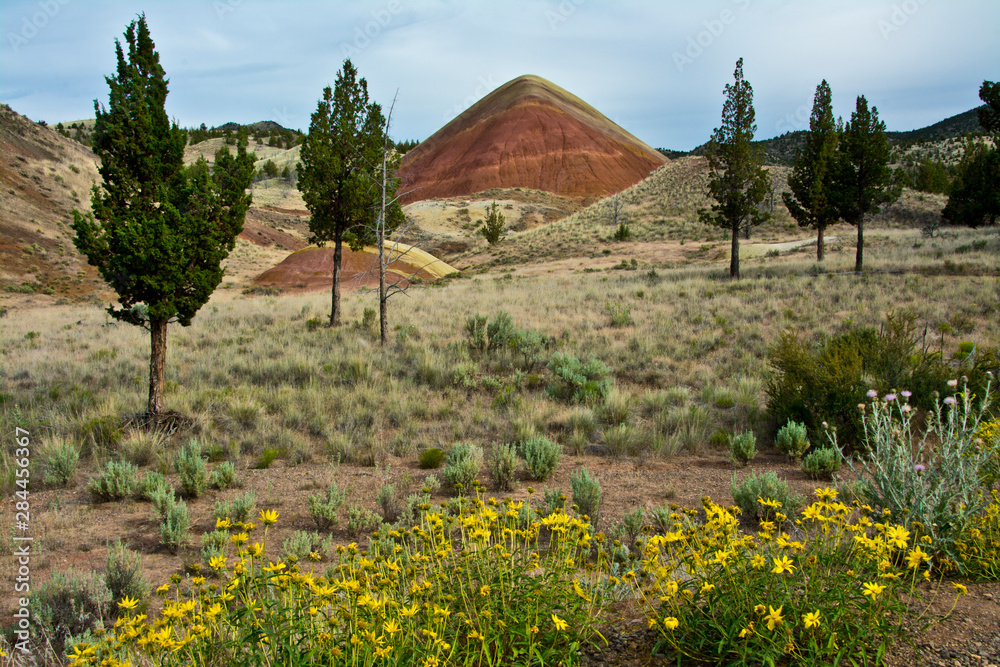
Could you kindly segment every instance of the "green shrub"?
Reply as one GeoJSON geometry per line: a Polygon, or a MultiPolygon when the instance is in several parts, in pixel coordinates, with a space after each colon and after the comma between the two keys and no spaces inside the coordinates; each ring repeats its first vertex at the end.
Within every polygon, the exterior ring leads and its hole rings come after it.
{"type": "Polygon", "coordinates": [[[807,435],[807,430],[804,424],[789,420],[778,432],[775,439],[776,448],[792,462],[798,461],[804,453],[808,450],[810,445],[807,435]]]}
{"type": "Polygon", "coordinates": [[[592,525],[597,525],[599,514],[602,491],[598,478],[590,473],[586,468],[581,468],[571,474],[570,481],[572,492],[573,502],[581,515],[590,517],[592,525]]]}
{"type": "Polygon", "coordinates": [[[488,347],[488,343],[487,326],[488,316],[477,313],[467,318],[465,323],[466,337],[467,344],[470,350],[481,352],[485,352],[488,347]]]}
{"type": "Polygon", "coordinates": [[[832,480],[834,474],[839,470],[841,463],[839,453],[832,447],[817,448],[812,451],[803,458],[801,466],[802,471],[811,478],[817,480],[821,479],[832,480]]]}
{"type": "Polygon", "coordinates": [[[515,447],[510,444],[499,444],[494,447],[487,465],[493,488],[498,491],[509,491],[513,489],[515,478],[519,463],[515,447]]]}
{"type": "MultiPolygon", "coordinates": [[[[139,613],[145,609],[148,604],[148,598],[151,587],[142,574],[142,559],[141,554],[129,548],[120,541],[115,541],[109,548],[106,559],[104,581],[111,595],[113,604],[119,602],[124,598],[128,597],[139,601],[139,613]]],[[[119,610],[116,604],[110,608],[111,616],[116,616],[119,610]]]]}
{"type": "Polygon", "coordinates": [[[468,491],[472,483],[480,471],[483,463],[483,451],[481,447],[470,443],[456,443],[447,454],[441,474],[447,484],[456,489],[462,489],[468,491]]]}
{"type": "Polygon", "coordinates": [[[792,491],[786,480],[778,478],[775,472],[752,473],[740,482],[735,473],[731,479],[730,488],[735,504],[740,508],[745,519],[751,521],[762,521],[774,519],[775,512],[779,511],[789,516],[804,503],[804,499],[792,491]],[[779,503],[780,507],[775,507],[760,503],[758,499],[779,503]]]}
{"type": "Polygon", "coordinates": [[[324,539],[319,533],[299,530],[295,532],[284,541],[282,549],[282,559],[291,562],[302,561],[314,553],[317,560],[327,553],[332,543],[332,537],[328,536],[324,539]]]}
{"type": "Polygon", "coordinates": [[[733,434],[729,439],[729,459],[738,467],[743,467],[756,456],[757,452],[755,435],[751,431],[747,431],[737,434],[733,434]]]}
{"type": "Polygon", "coordinates": [[[155,471],[147,471],[137,484],[134,493],[135,497],[140,500],[151,501],[158,492],[169,489],[171,494],[174,492],[166,478],[162,473],[155,471]]]}
{"type": "Polygon", "coordinates": [[[168,484],[164,484],[153,488],[149,495],[149,499],[153,506],[155,512],[161,521],[164,521],[170,509],[176,502],[176,492],[174,488],[168,484]]]}
{"type": "Polygon", "coordinates": [[[209,477],[209,485],[213,488],[224,490],[237,485],[235,465],[229,461],[219,464],[209,477]]]}
{"type": "Polygon", "coordinates": [[[95,502],[105,502],[123,499],[131,494],[136,483],[137,467],[130,463],[121,463],[109,460],[99,475],[91,479],[88,484],[88,490],[95,502]]]}
{"type": "Polygon", "coordinates": [[[242,522],[246,522],[251,519],[256,508],[256,502],[255,495],[251,490],[245,493],[235,497],[228,501],[221,501],[216,503],[213,512],[214,519],[229,519],[232,523],[242,522]]]}
{"type": "Polygon", "coordinates": [[[174,463],[175,471],[179,474],[180,492],[184,497],[193,498],[200,497],[207,488],[208,480],[207,464],[202,457],[202,449],[200,443],[193,438],[177,452],[174,463]]]}
{"type": "Polygon", "coordinates": [[[110,619],[113,601],[112,596],[102,576],[96,570],[83,573],[70,569],[62,572],[54,570],[50,577],[39,586],[32,586],[32,594],[29,599],[29,616],[40,630],[39,635],[49,640],[54,651],[59,655],[64,655],[67,638],[81,635],[110,619]]]}
{"type": "Polygon", "coordinates": [[[543,437],[537,437],[526,440],[522,445],[522,452],[525,459],[525,468],[530,478],[539,481],[546,481],[555,470],[557,466],[562,453],[562,448],[558,445],[543,437]]]}
{"type": "Polygon", "coordinates": [[[889,315],[879,329],[854,325],[845,331],[815,345],[808,344],[791,331],[784,332],[769,350],[770,362],[774,372],[766,385],[769,412],[778,425],[794,419],[816,433],[824,420],[837,430],[838,438],[842,446],[852,449],[859,444],[863,435],[860,412],[856,406],[864,401],[869,388],[884,396],[895,388],[905,388],[922,398],[914,406],[927,410],[933,407],[933,391],[944,393],[950,371],[938,355],[923,347],[914,317],[889,315]]]}
{"type": "Polygon", "coordinates": [[[383,521],[389,523],[393,523],[397,521],[403,509],[401,501],[397,494],[395,485],[391,484],[384,484],[379,489],[376,495],[376,501],[382,516],[383,521]]]}
{"type": "Polygon", "coordinates": [[[382,523],[381,517],[376,513],[360,505],[352,505],[348,507],[348,519],[346,527],[349,534],[353,536],[372,531],[382,523]]]}
{"type": "Polygon", "coordinates": [[[532,371],[542,360],[543,353],[548,343],[548,339],[543,335],[533,330],[519,330],[514,333],[510,343],[510,349],[522,358],[522,367],[527,372],[532,371]]]}
{"type": "Polygon", "coordinates": [[[493,316],[487,327],[488,345],[488,351],[493,352],[508,349],[514,337],[515,331],[513,320],[509,314],[502,310],[493,316]]]}
{"type": "Polygon", "coordinates": [[[280,450],[277,448],[267,448],[258,456],[254,467],[257,469],[268,469],[271,465],[280,455],[280,450]]]}
{"type": "Polygon", "coordinates": [[[170,550],[174,552],[187,542],[190,525],[186,503],[182,501],[175,501],[169,505],[160,526],[161,543],[170,550]]]}
{"type": "Polygon", "coordinates": [[[421,451],[418,458],[420,468],[425,469],[435,469],[441,466],[445,459],[446,455],[444,451],[438,448],[430,448],[421,451]]]}
{"type": "Polygon", "coordinates": [[[78,465],[80,452],[78,447],[74,441],[67,439],[57,439],[46,443],[40,457],[44,478],[44,483],[48,486],[55,486],[66,487],[73,481],[78,465]]]}
{"type": "Polygon", "coordinates": [[[337,513],[346,501],[346,492],[339,489],[334,481],[324,494],[311,494],[308,499],[309,513],[319,530],[327,531],[337,524],[339,520],[337,513]]]}
{"type": "Polygon", "coordinates": [[[608,368],[599,360],[592,358],[584,363],[574,356],[564,353],[557,353],[553,357],[548,366],[553,376],[553,383],[547,387],[547,392],[550,397],[567,402],[589,402],[602,400],[610,393],[611,385],[608,368]]]}

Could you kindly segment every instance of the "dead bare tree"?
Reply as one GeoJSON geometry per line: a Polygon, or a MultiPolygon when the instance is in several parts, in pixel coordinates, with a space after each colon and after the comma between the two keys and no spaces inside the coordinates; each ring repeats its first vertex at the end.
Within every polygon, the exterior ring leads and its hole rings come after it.
{"type": "Polygon", "coordinates": [[[398,167],[398,158],[389,146],[389,128],[398,94],[398,90],[385,120],[383,149],[378,181],[374,184],[379,190],[380,207],[375,216],[375,235],[377,248],[380,345],[385,346],[388,336],[388,302],[391,297],[405,292],[420,272],[440,260],[435,259],[415,267],[413,271],[389,281],[390,268],[393,264],[416,256],[413,247],[403,243],[402,240],[415,223],[414,219],[404,219],[404,223],[390,227],[389,215],[403,193],[398,193],[399,181],[395,174],[398,167]]]}

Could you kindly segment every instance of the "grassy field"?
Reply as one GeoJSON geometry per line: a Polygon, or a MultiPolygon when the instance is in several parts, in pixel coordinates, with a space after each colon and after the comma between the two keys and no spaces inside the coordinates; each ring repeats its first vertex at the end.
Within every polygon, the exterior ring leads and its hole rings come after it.
{"type": "MultiPolygon", "coordinates": [[[[414,290],[391,305],[390,324],[396,328],[395,342],[380,350],[373,329],[359,323],[375,298],[359,292],[345,299],[348,326],[334,331],[316,324],[325,317],[328,295],[252,298],[221,290],[188,328],[170,328],[167,407],[193,420],[192,432],[219,446],[243,466],[268,447],[277,447],[283,457],[342,456],[414,455],[421,449],[466,440],[484,443],[514,440],[522,428],[552,435],[568,446],[573,424],[595,422],[575,448],[604,443],[600,417],[604,406],[570,407],[547,398],[545,362],[556,352],[600,359],[612,372],[616,400],[635,429],[631,451],[665,453],[703,448],[714,431],[756,425],[766,408],[761,388],[769,372],[768,349],[782,330],[791,329],[811,340],[836,332],[850,322],[877,326],[888,312],[909,311],[926,331],[926,344],[949,356],[963,340],[989,347],[1000,344],[996,321],[1000,292],[1000,242],[995,231],[956,231],[931,239],[910,231],[887,230],[869,234],[869,274],[852,275],[853,247],[835,242],[825,266],[814,264],[810,248],[746,261],[745,280],[730,283],[719,268],[664,269],[648,266],[525,277],[490,273],[414,290]],[[536,330],[548,340],[534,364],[512,354],[479,355],[465,345],[465,320],[477,312],[491,317],[504,309],[518,328],[536,330]]],[[[65,306],[14,313],[0,320],[0,348],[4,353],[2,411],[3,427],[12,430],[15,411],[44,428],[43,438],[74,438],[89,454],[88,465],[128,451],[105,450],[93,434],[95,422],[137,414],[144,404],[148,362],[147,335],[140,329],[110,322],[97,307],[65,306]]],[[[162,449],[152,453],[153,459],[173,456],[162,449]]]]}

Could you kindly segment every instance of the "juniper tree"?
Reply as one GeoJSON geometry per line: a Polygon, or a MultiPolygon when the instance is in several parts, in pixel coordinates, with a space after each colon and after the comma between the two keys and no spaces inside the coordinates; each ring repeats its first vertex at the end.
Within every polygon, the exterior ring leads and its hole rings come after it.
{"type": "Polygon", "coordinates": [[[735,82],[725,86],[726,101],[723,109],[721,126],[714,131],[706,153],[709,163],[709,193],[717,203],[712,205],[710,211],[700,211],[702,221],[731,230],[731,251],[730,274],[732,278],[739,279],[739,231],[746,225],[756,225],[770,218],[770,214],[759,207],[770,190],[770,176],[763,167],[764,154],[762,148],[751,145],[756,128],[752,86],[743,77],[743,59],[739,58],[734,74],[735,82]]]}
{"type": "Polygon", "coordinates": [[[1000,103],[1000,83],[984,81],[980,89],[980,97],[985,104],[977,110],[980,126],[992,135],[994,146],[991,148],[982,142],[969,141],[957,175],[952,185],[949,200],[941,215],[953,224],[963,224],[976,227],[983,223],[994,224],[1000,212],[1000,147],[1000,103]]]}
{"type": "Polygon", "coordinates": [[[865,96],[859,96],[856,102],[856,110],[852,112],[851,119],[845,126],[839,142],[835,181],[837,205],[841,218],[857,227],[858,231],[855,271],[862,272],[864,247],[863,226],[865,215],[880,213],[880,204],[893,202],[900,193],[891,187],[892,171],[889,166],[890,151],[885,133],[885,123],[879,120],[876,106],[869,109],[865,96]]]}
{"type": "Polygon", "coordinates": [[[839,132],[832,111],[832,96],[828,81],[824,80],[817,86],[810,122],[810,129],[805,138],[804,145],[796,151],[793,170],[788,179],[790,192],[783,193],[783,200],[791,215],[801,227],[811,227],[817,229],[817,261],[824,261],[824,230],[840,217],[833,190],[834,186],[835,164],[839,132]]]}
{"type": "Polygon", "coordinates": [[[348,58],[338,73],[334,88],[326,87],[311,120],[309,132],[302,143],[297,185],[310,212],[310,242],[321,246],[332,241],[334,245],[330,327],[341,324],[340,293],[342,250],[345,239],[355,250],[373,239],[373,225],[367,224],[379,206],[380,192],[373,186],[380,163],[385,120],[378,104],[369,101],[366,79],[357,79],[357,70],[348,58]]]}
{"type": "Polygon", "coordinates": [[[186,327],[222,280],[221,262],[228,256],[242,227],[251,196],[245,193],[253,175],[253,158],[246,153],[246,134],[241,134],[235,158],[225,146],[217,153],[214,171],[203,162],[188,171],[182,163],[186,136],[176,123],[170,124],[164,106],[169,87],[143,14],[124,31],[128,54],[116,39],[116,75],[105,77],[110,89],[107,109],[95,99],[96,124],[93,133],[93,149],[100,160],[103,183],[92,188],[92,213],[74,212],[74,243],[118,295],[119,306],[109,305],[108,312],[113,318],[148,329],[151,341],[149,391],[146,415],[155,418],[163,409],[168,324],[175,321],[186,327]]]}

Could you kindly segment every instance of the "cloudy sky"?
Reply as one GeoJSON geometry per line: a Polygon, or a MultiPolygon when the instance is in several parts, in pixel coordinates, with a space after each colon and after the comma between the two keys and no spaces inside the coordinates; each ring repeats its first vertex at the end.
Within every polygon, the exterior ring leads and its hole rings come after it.
{"type": "Polygon", "coordinates": [[[114,42],[138,12],[144,12],[171,85],[166,110],[183,126],[270,119],[305,131],[324,85],[332,84],[345,57],[351,57],[376,100],[387,106],[399,89],[392,133],[395,138],[423,139],[493,88],[521,74],[537,74],[571,91],[652,146],[688,150],[706,141],[720,120],[724,85],[731,81],[736,58],[745,57],[745,77],[754,85],[759,139],[806,127],[815,87],[825,77],[833,89],[835,114],[849,116],[857,95],[865,94],[892,130],[916,129],[977,106],[981,81],[1000,79],[1000,3],[995,0],[533,0],[285,0],[145,0],[5,0],[0,6],[0,100],[33,119],[54,122],[93,117],[93,99],[107,100],[104,76],[114,72],[114,42]]]}

